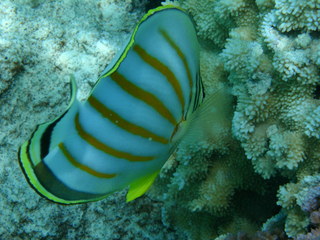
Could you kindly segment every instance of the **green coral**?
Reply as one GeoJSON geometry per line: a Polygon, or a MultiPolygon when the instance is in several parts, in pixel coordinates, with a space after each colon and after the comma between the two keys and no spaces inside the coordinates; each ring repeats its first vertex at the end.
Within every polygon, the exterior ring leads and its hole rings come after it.
{"type": "Polygon", "coordinates": [[[285,225],[285,230],[287,234],[291,237],[295,237],[299,234],[305,234],[308,226],[312,223],[312,217],[310,213],[316,210],[319,210],[318,199],[320,195],[320,175],[315,175],[313,176],[307,176],[302,179],[297,183],[289,183],[284,185],[279,188],[278,195],[278,203],[283,209],[282,211],[286,213],[287,219],[285,225]]]}
{"type": "MultiPolygon", "coordinates": [[[[206,139],[191,146],[181,145],[177,152],[162,172],[160,178],[150,194],[165,201],[163,209],[165,222],[186,232],[190,239],[213,239],[221,235],[218,239],[228,239],[228,233],[257,231],[266,222],[262,230],[274,235],[274,225],[282,226],[288,236],[295,237],[299,234],[305,234],[312,224],[310,219],[311,211],[305,211],[300,203],[302,194],[311,191],[311,187],[306,187],[306,179],[315,182],[320,169],[320,102],[319,98],[320,74],[320,41],[318,37],[320,2],[316,0],[307,2],[300,0],[264,0],[208,1],[182,0],[173,2],[186,9],[194,18],[202,46],[201,72],[207,92],[214,93],[217,86],[228,85],[236,99],[232,115],[225,116],[227,124],[222,126],[212,123],[215,129],[220,127],[221,131],[209,131],[206,139]],[[259,216],[252,216],[254,207],[259,216]]],[[[230,108],[230,102],[226,103],[225,108],[230,108]]]]}

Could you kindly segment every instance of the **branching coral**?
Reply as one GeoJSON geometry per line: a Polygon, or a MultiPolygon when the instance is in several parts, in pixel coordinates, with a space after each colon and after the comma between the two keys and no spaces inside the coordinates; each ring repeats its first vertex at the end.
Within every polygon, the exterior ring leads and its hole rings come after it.
{"type": "MultiPolygon", "coordinates": [[[[319,9],[316,3],[305,4],[303,8],[298,7],[305,1],[275,1],[275,9],[268,11],[261,15],[261,23],[259,27],[261,34],[249,42],[258,42],[263,50],[260,57],[253,65],[249,59],[245,68],[238,69],[230,67],[230,52],[236,52],[229,49],[237,46],[229,44],[237,41],[237,36],[230,35],[231,37],[221,55],[226,60],[225,67],[230,72],[229,79],[234,85],[234,94],[239,97],[233,120],[233,133],[240,141],[248,158],[252,160],[255,171],[266,179],[280,174],[294,181],[319,172],[319,114],[320,101],[313,95],[320,83],[319,74],[319,57],[318,52],[319,40],[316,36],[304,30],[318,30],[319,22],[311,20],[317,17],[319,9]],[[258,91],[250,89],[249,84],[255,75],[259,76],[256,82],[270,78],[269,82],[264,80],[265,91],[258,91]],[[308,18],[308,22],[304,21],[300,18],[308,18]],[[245,75],[246,79],[237,77],[245,75]],[[291,29],[299,32],[291,33],[291,29]],[[261,61],[264,57],[265,61],[261,61]]],[[[288,194],[290,187],[295,186],[297,192],[302,190],[302,184],[295,184],[279,188],[279,203],[286,211],[287,217],[285,225],[286,233],[290,236],[295,236],[302,231],[305,231],[309,223],[307,214],[295,207],[290,206],[293,194],[288,194]],[[284,201],[285,196],[289,198],[284,201]]]]}
{"type": "Polygon", "coordinates": [[[229,232],[234,233],[238,231],[255,232],[260,224],[274,213],[275,209],[273,205],[267,203],[275,201],[274,197],[276,188],[272,188],[258,176],[253,172],[250,162],[246,160],[239,146],[236,142],[230,143],[223,141],[224,144],[230,145],[226,152],[217,150],[214,150],[214,144],[207,142],[208,145],[202,143],[192,148],[180,148],[173,158],[166,164],[156,184],[148,194],[154,198],[158,198],[164,202],[162,213],[163,220],[166,225],[174,226],[179,230],[187,233],[188,239],[212,239],[222,233],[229,232]],[[248,210],[253,212],[247,214],[248,210]]]}
{"type": "Polygon", "coordinates": [[[320,2],[317,0],[306,1],[302,0],[277,0],[275,5],[276,11],[276,15],[279,21],[278,27],[281,32],[287,32],[293,30],[299,30],[318,31],[320,23],[320,2]]]}
{"type": "MultiPolygon", "coordinates": [[[[222,47],[228,35],[228,27],[232,27],[232,24],[224,15],[219,13],[218,11],[214,11],[215,7],[219,7],[218,1],[212,0],[202,0],[198,1],[190,0],[183,0],[181,1],[174,1],[174,4],[178,5],[183,8],[187,10],[193,17],[195,21],[199,37],[203,40],[209,42],[208,44],[212,44],[222,47]]],[[[171,0],[167,0],[164,4],[172,4],[171,0]]]]}
{"type": "MultiPolygon", "coordinates": [[[[206,139],[196,151],[186,150],[181,145],[170,166],[163,171],[158,185],[170,203],[165,205],[166,220],[188,229],[193,239],[207,239],[194,229],[198,226],[196,218],[202,223],[207,219],[207,225],[202,225],[201,232],[211,233],[211,239],[221,233],[238,231],[233,225],[241,218],[251,231],[258,222],[256,218],[249,218],[250,210],[241,215],[236,204],[240,204],[244,192],[249,191],[252,197],[268,191],[265,184],[272,182],[274,188],[278,190],[278,203],[282,210],[277,216],[267,221],[283,226],[286,234],[293,237],[300,233],[305,234],[313,223],[310,219],[312,212],[303,210],[296,196],[317,190],[306,187],[305,182],[308,176],[316,176],[320,169],[320,102],[319,98],[320,76],[319,4],[318,0],[306,2],[301,0],[269,0],[205,1],[180,0],[174,2],[187,10],[194,17],[204,48],[211,49],[215,58],[205,55],[201,64],[205,84],[212,93],[212,83],[226,83],[230,85],[232,94],[236,97],[236,103],[232,118],[230,139],[226,138],[217,145],[217,139],[206,139]],[[179,203],[178,207],[172,203],[170,197],[179,203]],[[188,224],[180,215],[188,218],[188,224]],[[260,190],[257,194],[253,186],[260,190]],[[240,142],[240,146],[236,144],[235,139],[240,142]],[[223,23],[223,28],[216,22],[223,23]],[[211,224],[211,230],[206,228],[211,224]],[[174,214],[175,208],[178,213],[174,214]]],[[[267,223],[264,232],[270,236],[274,233],[267,223]]],[[[275,206],[276,202],[274,195],[273,202],[269,199],[269,205],[275,206]]],[[[256,202],[250,206],[260,205],[256,202]]]]}
{"type": "MultiPolygon", "coordinates": [[[[318,234],[319,230],[319,211],[320,201],[319,203],[320,195],[320,178],[319,174],[314,176],[306,176],[300,181],[296,184],[290,183],[280,187],[278,194],[279,199],[278,204],[283,207],[283,211],[287,212],[287,218],[285,226],[286,233],[291,237],[297,236],[299,234],[305,234],[308,225],[313,229],[312,235],[318,234]]],[[[301,235],[298,239],[303,239],[301,235]]]]}
{"type": "MultiPolygon", "coordinates": [[[[318,109],[320,104],[318,99],[314,99],[313,94],[319,82],[319,65],[313,53],[319,44],[319,40],[304,32],[297,35],[288,35],[277,29],[278,25],[282,20],[277,16],[280,10],[276,8],[262,16],[261,35],[249,40],[238,34],[231,34],[236,30],[232,31],[221,55],[225,62],[226,70],[230,71],[229,80],[233,85],[234,94],[239,98],[233,121],[233,133],[240,140],[248,158],[252,160],[256,171],[266,178],[272,177],[278,170],[287,176],[288,170],[296,169],[305,158],[307,153],[306,146],[309,137],[319,137],[319,120],[318,109]],[[256,51],[254,46],[259,46],[260,51],[256,51]]],[[[280,6],[281,2],[276,0],[276,6],[280,6]]]]}
{"type": "MultiPolygon", "coordinates": [[[[215,110],[213,115],[195,121],[191,136],[187,135],[177,151],[164,167],[154,187],[148,194],[154,198],[164,201],[163,214],[163,221],[168,224],[186,232],[189,239],[211,239],[224,232],[236,232],[242,230],[250,232],[255,231],[262,222],[272,215],[275,209],[275,205],[266,206],[257,204],[266,201],[274,202],[276,188],[270,188],[266,182],[254,172],[250,161],[246,159],[245,155],[238,142],[231,137],[232,102],[227,100],[229,88],[221,87],[226,79],[222,59],[216,52],[204,51],[200,54],[202,61],[201,65],[202,77],[208,93],[216,97],[211,108],[215,110]],[[256,211],[249,216],[245,214],[248,200],[256,211]],[[201,134],[201,141],[198,141],[204,119],[210,123],[205,129],[205,134],[201,134]]],[[[206,111],[207,115],[213,114],[206,111]]]]}

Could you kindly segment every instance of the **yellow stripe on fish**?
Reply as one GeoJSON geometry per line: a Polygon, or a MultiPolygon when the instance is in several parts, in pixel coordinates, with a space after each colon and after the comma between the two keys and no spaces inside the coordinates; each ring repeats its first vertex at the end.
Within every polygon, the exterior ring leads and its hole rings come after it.
{"type": "Polygon", "coordinates": [[[58,146],[59,148],[62,152],[68,161],[75,167],[90,174],[99,178],[112,178],[116,176],[116,174],[107,174],[96,171],[87,166],[84,165],[78,162],[74,158],[66,148],[63,144],[64,143],[60,143],[58,146]]]}
{"type": "Polygon", "coordinates": [[[174,89],[182,107],[183,108],[185,104],[181,87],[177,79],[174,74],[167,66],[162,63],[156,58],[148,54],[143,48],[136,44],[136,45],[133,46],[133,50],[137,52],[140,57],[147,63],[149,64],[158,71],[165,76],[170,83],[174,89]]]}
{"type": "MultiPolygon", "coordinates": [[[[119,151],[108,146],[97,139],[93,136],[86,132],[82,127],[79,121],[79,114],[77,114],[75,118],[75,127],[78,133],[78,135],[88,143],[97,149],[98,149],[108,154],[118,158],[125,159],[129,161],[149,161],[154,159],[156,157],[150,156],[135,156],[129,153],[119,151]]],[[[65,156],[69,155],[71,154],[66,154],[67,150],[63,150],[65,156]]],[[[59,143],[60,150],[62,147],[61,148],[59,143]]],[[[76,164],[72,164],[75,165],[76,167],[76,164]]],[[[71,159],[73,158],[68,158],[71,159]]]]}
{"type": "Polygon", "coordinates": [[[168,143],[168,139],[165,138],[157,135],[141,127],[134,124],[133,124],[120,116],[115,112],[108,108],[95,98],[92,95],[88,100],[88,101],[103,117],[107,118],[115,124],[116,124],[127,131],[128,131],[132,133],[161,143],[166,144],[168,143]]]}
{"type": "Polygon", "coordinates": [[[168,109],[167,109],[161,101],[151,93],[140,88],[126,79],[124,76],[117,72],[115,72],[109,77],[113,80],[123,89],[128,93],[137,98],[143,101],[154,108],[157,111],[164,117],[174,125],[177,123],[175,119],[168,109]]]}
{"type": "Polygon", "coordinates": [[[26,177],[30,184],[39,194],[52,201],[64,204],[73,204],[99,200],[114,192],[130,186],[126,201],[130,201],[142,195],[152,184],[163,165],[172,153],[183,136],[186,129],[186,122],[204,99],[203,85],[199,73],[199,48],[194,25],[187,13],[176,7],[168,5],[151,10],[145,15],[135,29],[128,44],[120,55],[102,73],[86,102],[78,102],[75,98],[76,89],[73,78],[71,103],[64,114],[52,121],[37,126],[30,139],[23,144],[19,151],[20,164],[26,177]]]}

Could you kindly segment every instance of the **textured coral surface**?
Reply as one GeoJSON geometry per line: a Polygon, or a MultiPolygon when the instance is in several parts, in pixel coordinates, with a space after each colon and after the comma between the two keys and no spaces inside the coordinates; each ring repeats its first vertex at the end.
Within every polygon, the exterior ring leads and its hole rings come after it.
{"type": "MultiPolygon", "coordinates": [[[[320,36],[319,32],[320,0],[183,0],[172,2],[186,9],[194,18],[202,46],[201,73],[208,92],[215,93],[215,87],[223,84],[228,86],[235,99],[231,116],[226,118],[223,126],[212,119],[211,128],[221,128],[213,135],[209,127],[206,140],[190,147],[181,147],[169,164],[165,166],[151,195],[156,197],[164,191],[162,198],[166,200],[163,209],[164,218],[168,225],[172,225],[186,233],[189,239],[251,239],[269,239],[280,238],[319,239],[319,227],[317,217],[319,205],[320,133],[320,36]],[[311,210],[303,207],[311,203],[316,206],[311,210]]],[[[212,110],[217,107],[212,103],[212,110]]],[[[164,4],[173,3],[168,0],[164,4]]]]}
{"type": "Polygon", "coordinates": [[[0,0],[0,153],[0,240],[63,239],[160,239],[179,239],[174,233],[162,225],[161,218],[160,203],[155,203],[145,197],[126,205],[124,192],[116,194],[105,200],[95,203],[72,206],[57,205],[40,197],[28,185],[18,164],[17,153],[19,146],[29,138],[36,125],[54,118],[63,112],[68,103],[70,86],[69,75],[74,74],[79,87],[78,99],[83,99],[87,95],[99,74],[130,35],[133,28],[144,13],[144,1],[99,1],[78,1],[74,0],[52,1],[18,1],[0,0]]]}

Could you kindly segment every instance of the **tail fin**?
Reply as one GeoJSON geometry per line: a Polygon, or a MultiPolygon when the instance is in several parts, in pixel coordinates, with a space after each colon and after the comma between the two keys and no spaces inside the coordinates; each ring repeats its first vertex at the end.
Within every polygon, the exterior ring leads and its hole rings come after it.
{"type": "MultiPolygon", "coordinates": [[[[52,136],[55,130],[56,125],[67,115],[72,115],[77,112],[76,95],[76,85],[75,80],[73,76],[71,76],[71,99],[69,104],[66,110],[63,114],[52,121],[38,125],[35,130],[32,134],[29,140],[23,143],[19,150],[19,162],[25,176],[31,187],[35,189],[39,194],[48,199],[56,202],[65,204],[74,203],[78,202],[65,200],[56,196],[50,192],[50,187],[45,183],[49,181],[54,181],[56,186],[58,186],[60,190],[64,188],[59,182],[59,180],[55,178],[51,171],[47,168],[43,162],[43,160],[48,154],[50,152],[56,148],[58,143],[62,139],[53,139],[52,136]],[[68,114],[69,113],[72,108],[72,112],[68,114]]],[[[51,182],[49,186],[53,185],[51,182]]]]}

